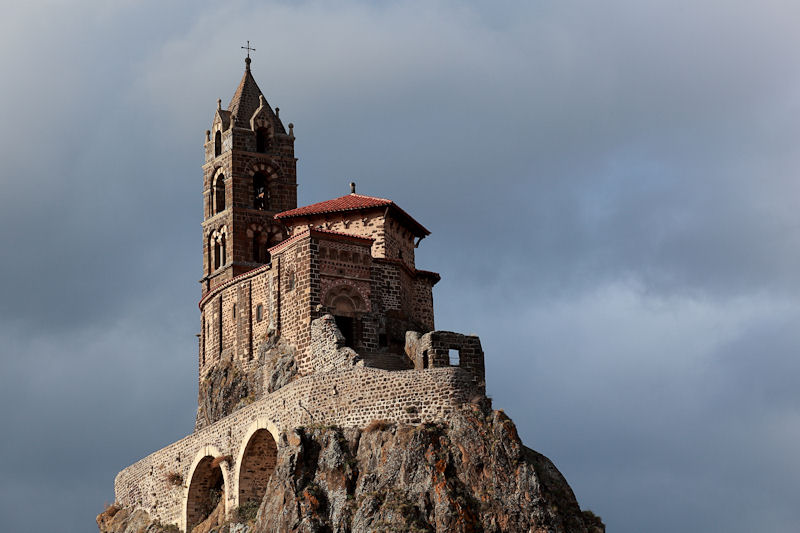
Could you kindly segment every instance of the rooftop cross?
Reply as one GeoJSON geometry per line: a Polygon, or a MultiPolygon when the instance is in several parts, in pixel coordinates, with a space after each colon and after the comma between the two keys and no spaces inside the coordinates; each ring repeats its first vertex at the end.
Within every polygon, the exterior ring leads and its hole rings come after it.
{"type": "Polygon", "coordinates": [[[254,51],[257,49],[250,47],[250,43],[248,39],[247,44],[245,47],[241,47],[242,49],[246,49],[247,51],[247,59],[251,58],[250,57],[250,51],[254,51]]]}

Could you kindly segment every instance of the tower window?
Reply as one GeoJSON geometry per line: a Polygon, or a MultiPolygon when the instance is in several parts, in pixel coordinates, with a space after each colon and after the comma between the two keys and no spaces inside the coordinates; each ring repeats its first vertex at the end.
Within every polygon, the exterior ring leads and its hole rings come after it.
{"type": "Polygon", "coordinates": [[[256,148],[257,152],[263,153],[268,151],[270,142],[269,135],[267,128],[261,127],[256,130],[256,148]]]}
{"type": "Polygon", "coordinates": [[[262,171],[253,175],[253,188],[254,200],[253,205],[255,209],[262,210],[267,210],[270,208],[269,193],[267,186],[267,176],[262,171]]]}
{"type": "Polygon", "coordinates": [[[256,308],[256,320],[260,322],[263,318],[263,306],[262,304],[258,304],[256,308]]]}
{"type": "Polygon", "coordinates": [[[215,157],[217,157],[221,154],[222,150],[221,131],[218,130],[215,134],[214,147],[214,153],[215,157]]]}
{"type": "Polygon", "coordinates": [[[214,270],[218,269],[226,263],[226,244],[225,233],[212,236],[212,239],[214,243],[214,270]]]}
{"type": "Polygon", "coordinates": [[[452,348],[448,350],[449,366],[460,366],[460,354],[458,350],[452,348]]]}
{"type": "Polygon", "coordinates": [[[225,189],[224,176],[220,175],[216,180],[214,188],[214,199],[215,205],[214,214],[222,212],[225,208],[225,189]]]}

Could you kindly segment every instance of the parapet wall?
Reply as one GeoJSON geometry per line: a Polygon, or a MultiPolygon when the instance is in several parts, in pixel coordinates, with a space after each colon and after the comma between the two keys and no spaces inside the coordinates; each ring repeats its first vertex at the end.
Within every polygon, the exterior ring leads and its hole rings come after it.
{"type": "Polygon", "coordinates": [[[414,331],[407,331],[406,336],[406,354],[418,370],[438,368],[458,367],[469,373],[473,379],[473,384],[480,393],[485,394],[485,369],[484,356],[479,337],[474,335],[468,335],[447,331],[432,331],[423,335],[414,331]]]}
{"type": "Polygon", "coordinates": [[[227,512],[239,505],[239,486],[237,458],[241,457],[248,440],[256,428],[268,428],[279,448],[286,434],[296,427],[316,425],[335,425],[343,427],[364,427],[375,419],[410,424],[440,421],[476,394],[472,375],[461,368],[454,367],[423,370],[389,371],[371,368],[354,367],[347,370],[309,375],[299,378],[261,400],[146,457],[119,473],[115,481],[116,501],[123,506],[144,509],[154,518],[166,524],[177,524],[185,530],[188,489],[194,467],[205,457],[229,457],[221,463],[225,488],[224,499],[227,512]],[[179,484],[170,482],[169,478],[182,480],[179,484]]]}

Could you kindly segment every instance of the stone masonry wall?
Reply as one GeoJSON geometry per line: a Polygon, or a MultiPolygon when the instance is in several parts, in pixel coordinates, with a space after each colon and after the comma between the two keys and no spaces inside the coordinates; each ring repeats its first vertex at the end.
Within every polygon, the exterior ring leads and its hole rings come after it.
{"type": "Polygon", "coordinates": [[[485,395],[485,371],[484,356],[479,337],[472,335],[467,335],[446,331],[433,331],[422,335],[418,332],[408,331],[406,335],[406,353],[413,363],[415,369],[444,368],[456,366],[468,372],[472,376],[473,386],[485,395]],[[452,364],[450,359],[451,351],[457,352],[458,360],[457,365],[452,364]]]}
{"type": "Polygon", "coordinates": [[[364,427],[375,419],[410,424],[439,421],[474,396],[472,375],[459,368],[439,368],[426,370],[388,371],[378,369],[354,367],[350,370],[316,374],[299,378],[259,401],[148,456],[120,472],[115,481],[116,501],[123,506],[144,509],[155,519],[183,527],[183,516],[192,466],[205,456],[220,457],[231,456],[221,463],[225,484],[225,501],[228,512],[238,505],[238,469],[237,458],[247,444],[245,440],[254,426],[269,428],[280,448],[283,435],[297,427],[315,425],[336,425],[344,427],[364,427]],[[170,474],[177,474],[184,483],[175,485],[169,481],[170,474]]]}
{"type": "Polygon", "coordinates": [[[360,356],[352,349],[345,346],[345,338],[337,327],[333,315],[327,314],[312,322],[312,351],[313,357],[312,361],[315,374],[349,369],[354,366],[363,366],[360,356]]]}

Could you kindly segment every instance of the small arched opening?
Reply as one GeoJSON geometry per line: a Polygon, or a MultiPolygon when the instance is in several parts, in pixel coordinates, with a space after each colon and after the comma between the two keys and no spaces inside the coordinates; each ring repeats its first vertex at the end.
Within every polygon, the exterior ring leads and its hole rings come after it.
{"type": "Polygon", "coordinates": [[[220,233],[215,232],[212,236],[214,252],[213,263],[213,268],[214,270],[218,269],[226,263],[226,236],[224,232],[220,233]]]}
{"type": "Polygon", "coordinates": [[[360,316],[366,309],[364,302],[356,289],[347,285],[332,288],[327,294],[324,300],[326,306],[334,317],[337,326],[345,339],[345,345],[351,348],[355,348],[357,343],[360,342],[360,316]]]}
{"type": "Polygon", "coordinates": [[[253,208],[260,210],[268,210],[270,207],[270,200],[269,196],[267,175],[263,172],[258,172],[253,175],[253,208]]]}
{"type": "Polygon", "coordinates": [[[226,205],[225,192],[225,184],[224,177],[221,173],[215,180],[214,189],[214,214],[219,213],[225,210],[226,205]]]}
{"type": "Polygon", "coordinates": [[[270,144],[270,138],[268,129],[264,127],[259,127],[256,131],[256,151],[260,153],[265,153],[269,150],[270,144]]]}
{"type": "Polygon", "coordinates": [[[186,511],[186,531],[191,531],[196,526],[208,518],[220,505],[224,506],[226,488],[221,468],[211,456],[204,456],[196,466],[191,477],[187,496],[186,511]]]}
{"type": "Polygon", "coordinates": [[[214,153],[215,157],[217,157],[221,154],[222,150],[221,130],[217,130],[214,137],[214,153]]]}
{"type": "Polygon", "coordinates": [[[266,489],[277,462],[277,448],[275,440],[268,429],[257,429],[248,440],[239,464],[238,485],[239,492],[238,497],[239,506],[252,505],[259,505],[265,494],[266,489]]]}

